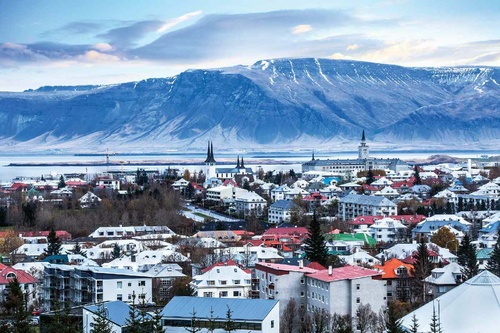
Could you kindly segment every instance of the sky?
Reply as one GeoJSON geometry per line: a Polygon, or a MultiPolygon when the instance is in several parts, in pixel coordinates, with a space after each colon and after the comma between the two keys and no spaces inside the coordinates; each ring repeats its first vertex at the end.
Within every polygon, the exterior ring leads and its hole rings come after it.
{"type": "Polygon", "coordinates": [[[311,0],[307,1],[285,0],[194,0],[190,1],[152,0],[143,1],[135,0],[0,0],[0,91],[20,91],[51,85],[113,84],[152,78],[173,76],[187,69],[228,67],[238,65],[251,65],[261,59],[307,57],[354,60],[419,67],[472,65],[477,66],[500,66],[500,0],[359,0],[355,1],[311,0]]]}

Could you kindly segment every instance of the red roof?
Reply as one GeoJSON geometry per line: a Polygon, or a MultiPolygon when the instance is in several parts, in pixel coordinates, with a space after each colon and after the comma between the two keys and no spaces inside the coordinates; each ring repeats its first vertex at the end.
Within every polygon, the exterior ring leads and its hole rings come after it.
{"type": "Polygon", "coordinates": [[[356,266],[351,266],[347,265],[347,266],[332,269],[332,273],[330,276],[327,269],[322,270],[312,274],[308,274],[309,277],[317,279],[325,282],[329,282],[354,279],[366,277],[373,277],[382,274],[377,271],[356,266]]]}
{"type": "MultiPolygon", "coordinates": [[[[48,237],[50,231],[24,231],[18,233],[24,237],[48,237]]],[[[72,238],[71,234],[64,230],[59,230],[55,231],[57,237],[61,240],[71,240],[72,238]]]]}
{"type": "Polygon", "coordinates": [[[267,230],[262,234],[265,235],[283,235],[283,234],[295,236],[304,237],[308,234],[308,229],[304,227],[288,227],[290,228],[282,227],[284,228],[277,227],[279,228],[271,228],[267,230]]]}
{"type": "Polygon", "coordinates": [[[407,187],[409,188],[413,186],[414,184],[414,177],[409,178],[411,179],[395,182],[391,185],[392,188],[397,189],[401,188],[402,187],[407,187]]]}
{"type": "Polygon", "coordinates": [[[222,185],[225,186],[229,185],[230,184],[235,187],[238,187],[238,185],[235,181],[231,179],[228,179],[224,181],[222,185]]]}
{"type": "Polygon", "coordinates": [[[261,240],[257,240],[249,239],[251,240],[246,240],[247,245],[249,243],[253,246],[259,246],[263,244],[265,242],[261,240]]]}
{"type": "Polygon", "coordinates": [[[317,200],[324,201],[328,199],[320,193],[312,193],[312,194],[304,196],[302,200],[307,201],[312,201],[317,200]]]}
{"type": "Polygon", "coordinates": [[[12,279],[11,278],[7,279],[7,275],[12,272],[17,278],[20,284],[32,284],[37,282],[37,279],[28,273],[22,270],[18,270],[11,267],[6,267],[0,271],[0,284],[4,285],[9,283],[12,279]]]}
{"type": "Polygon", "coordinates": [[[379,191],[379,188],[366,184],[364,184],[360,187],[365,191],[368,191],[366,190],[373,191],[379,191]]]}
{"type": "Polygon", "coordinates": [[[202,270],[202,273],[209,271],[215,267],[226,266],[239,266],[235,261],[230,259],[224,262],[218,262],[202,270]]]}
{"type": "Polygon", "coordinates": [[[325,270],[326,268],[320,264],[316,262],[313,262],[309,263],[306,267],[318,270],[325,270]]]}

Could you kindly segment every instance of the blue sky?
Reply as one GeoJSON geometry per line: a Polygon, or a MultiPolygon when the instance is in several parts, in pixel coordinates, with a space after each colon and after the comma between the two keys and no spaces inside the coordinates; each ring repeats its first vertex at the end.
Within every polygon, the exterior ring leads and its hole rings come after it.
{"type": "Polygon", "coordinates": [[[16,0],[0,0],[0,91],[16,91],[48,85],[104,84],[134,81],[152,77],[168,77],[190,68],[215,68],[241,64],[250,65],[261,59],[289,57],[315,57],[337,59],[349,59],[412,66],[443,66],[476,65],[500,66],[500,29],[497,24],[500,13],[500,0],[417,0],[299,1],[289,0],[191,1],[149,0],[145,1],[113,0],[16,0]]]}

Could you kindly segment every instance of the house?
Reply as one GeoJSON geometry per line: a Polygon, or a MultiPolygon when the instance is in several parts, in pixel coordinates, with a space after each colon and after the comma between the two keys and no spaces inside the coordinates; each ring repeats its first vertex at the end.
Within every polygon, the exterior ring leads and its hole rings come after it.
{"type": "Polygon", "coordinates": [[[114,179],[106,177],[100,177],[96,179],[96,187],[101,188],[110,188],[114,190],[120,190],[120,184],[119,180],[114,179]]]}
{"type": "Polygon", "coordinates": [[[236,187],[230,185],[226,186],[222,185],[207,189],[206,194],[206,200],[212,201],[212,202],[221,204],[228,201],[234,201],[238,197],[248,193],[248,191],[242,188],[236,187]]]}
{"type": "Polygon", "coordinates": [[[256,263],[264,262],[273,263],[281,260],[284,258],[279,253],[278,249],[271,247],[267,247],[263,245],[255,246],[249,243],[242,246],[236,247],[230,247],[223,249],[216,249],[216,252],[222,255],[223,257],[232,259],[245,267],[254,267],[256,263]]]}
{"type": "Polygon", "coordinates": [[[374,239],[378,242],[392,242],[406,239],[406,232],[407,228],[402,223],[395,219],[388,217],[386,217],[381,219],[375,220],[373,224],[369,227],[369,231],[374,239]]]}
{"type": "Polygon", "coordinates": [[[414,315],[417,318],[419,326],[418,333],[428,332],[434,313],[438,316],[439,323],[445,332],[461,333],[482,332],[496,332],[496,328],[500,327],[500,304],[497,297],[500,293],[500,278],[496,276],[488,271],[484,271],[453,289],[404,316],[401,320],[403,328],[408,332],[412,324],[414,315]]]}
{"type": "Polygon", "coordinates": [[[89,191],[88,192],[78,199],[81,208],[89,208],[97,206],[97,205],[103,200],[93,193],[89,191]]]}
{"type": "Polygon", "coordinates": [[[100,227],[90,234],[89,237],[94,238],[128,238],[139,235],[150,234],[157,234],[161,233],[174,235],[175,233],[171,229],[166,226],[145,226],[147,225],[139,226],[123,226],[119,225],[114,227],[100,227]]]}
{"type": "Polygon", "coordinates": [[[424,280],[429,284],[433,297],[438,297],[449,291],[457,286],[462,283],[463,275],[462,273],[463,267],[456,263],[451,263],[443,267],[437,267],[433,269],[431,275],[424,280]]]}
{"type": "Polygon", "coordinates": [[[21,289],[26,296],[26,302],[28,307],[32,306],[37,299],[38,301],[37,286],[39,281],[34,277],[30,274],[22,270],[0,264],[0,307],[3,305],[7,298],[9,291],[8,284],[16,278],[19,283],[21,289]]]}
{"type": "Polygon", "coordinates": [[[285,184],[271,190],[271,198],[273,202],[275,202],[279,200],[285,200],[286,196],[286,194],[292,189],[285,184]]]}
{"type": "Polygon", "coordinates": [[[404,302],[411,300],[411,282],[413,278],[412,272],[413,268],[413,265],[405,263],[396,258],[389,259],[382,265],[376,265],[373,267],[383,273],[378,278],[386,282],[387,290],[387,294],[386,296],[388,301],[397,300],[404,302]]]}
{"type": "Polygon", "coordinates": [[[386,216],[397,215],[397,205],[386,198],[379,196],[370,196],[354,194],[349,194],[339,200],[339,216],[344,220],[354,219],[355,217],[365,215],[382,215],[386,216]]]}
{"type": "Polygon", "coordinates": [[[423,236],[429,239],[431,235],[431,232],[438,230],[441,227],[447,225],[464,232],[468,232],[470,227],[471,223],[466,221],[464,218],[455,215],[449,214],[438,214],[431,217],[426,218],[425,220],[419,223],[413,228],[412,233],[412,237],[415,239],[423,236]]]}
{"type": "Polygon", "coordinates": [[[289,222],[291,218],[292,213],[301,209],[299,205],[297,205],[294,201],[288,200],[277,200],[269,207],[268,214],[268,219],[269,223],[273,223],[278,224],[284,222],[289,222]]]}
{"type": "MultiPolygon", "coordinates": [[[[110,301],[95,305],[91,305],[83,307],[83,333],[92,333],[94,325],[100,314],[101,306],[111,327],[111,332],[116,333],[126,333],[129,322],[128,322],[132,309],[130,305],[122,301],[110,301]]],[[[137,320],[142,321],[148,321],[152,316],[148,314],[143,315],[139,310],[135,309],[137,320]]]]}
{"type": "Polygon", "coordinates": [[[249,215],[254,214],[258,216],[262,215],[267,206],[267,201],[260,196],[254,192],[247,192],[235,198],[235,206],[237,214],[241,216],[245,217],[249,215]]]}
{"type": "Polygon", "coordinates": [[[252,274],[250,270],[243,270],[234,260],[227,260],[227,261],[214,264],[202,270],[202,274],[194,276],[191,284],[196,291],[196,296],[201,297],[242,298],[248,298],[250,294],[252,274]]]}
{"type": "MultiPolygon", "coordinates": [[[[186,333],[186,328],[193,327],[193,322],[200,327],[209,327],[211,317],[215,328],[214,333],[221,333],[225,331],[228,313],[233,324],[234,331],[238,333],[249,332],[276,333],[280,333],[280,322],[279,313],[280,305],[277,300],[253,299],[216,298],[177,296],[172,299],[163,309],[161,313],[162,318],[162,322],[165,332],[174,333],[186,333]]],[[[200,332],[207,332],[207,330],[203,330],[200,332]]]]}

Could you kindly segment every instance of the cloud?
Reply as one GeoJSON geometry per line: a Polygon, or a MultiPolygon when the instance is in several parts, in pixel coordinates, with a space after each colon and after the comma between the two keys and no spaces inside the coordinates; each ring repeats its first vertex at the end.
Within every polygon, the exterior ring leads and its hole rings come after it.
{"type": "Polygon", "coordinates": [[[96,35],[96,37],[106,40],[110,44],[116,47],[121,49],[125,49],[131,47],[137,41],[144,37],[148,34],[156,31],[161,28],[164,24],[164,22],[159,20],[149,20],[143,21],[136,22],[130,25],[111,29],[104,33],[96,35]]]}
{"type": "Polygon", "coordinates": [[[120,60],[120,58],[116,56],[103,53],[93,50],[89,50],[91,51],[86,51],[84,54],[77,57],[78,60],[91,63],[113,62],[121,61],[120,60]]]}
{"type": "Polygon", "coordinates": [[[346,50],[349,51],[356,50],[360,47],[359,46],[358,44],[351,44],[347,46],[346,50]]]}
{"type": "Polygon", "coordinates": [[[185,14],[176,18],[171,19],[166,21],[165,22],[156,32],[161,33],[165,32],[169,30],[179,24],[198,16],[202,14],[202,11],[198,10],[200,11],[197,11],[185,14]]]}
{"type": "Polygon", "coordinates": [[[39,35],[43,38],[50,38],[62,34],[73,34],[78,35],[95,33],[101,29],[103,25],[99,23],[93,22],[75,21],[77,22],[71,22],[59,28],[51,30],[45,31],[39,35]]]}
{"type": "Polygon", "coordinates": [[[109,52],[115,50],[115,47],[114,47],[107,43],[96,43],[98,44],[94,44],[93,47],[96,50],[102,52],[109,52]]]}
{"type": "Polygon", "coordinates": [[[310,26],[312,25],[303,24],[302,25],[298,25],[292,28],[292,34],[300,34],[312,31],[314,29],[310,26]]]}

